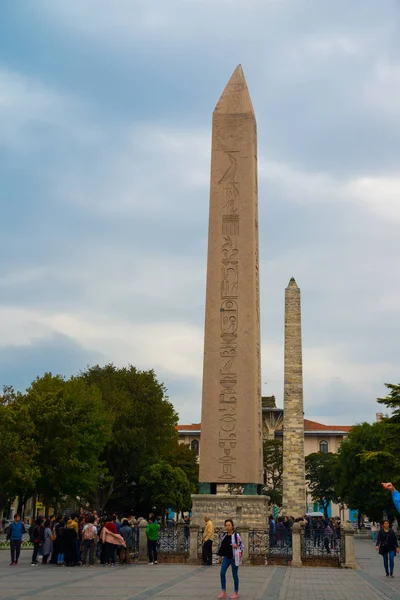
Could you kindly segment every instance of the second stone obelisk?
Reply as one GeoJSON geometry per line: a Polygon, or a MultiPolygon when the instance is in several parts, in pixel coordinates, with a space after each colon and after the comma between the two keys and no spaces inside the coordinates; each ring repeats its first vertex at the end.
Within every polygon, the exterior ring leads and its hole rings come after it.
{"type": "Polygon", "coordinates": [[[283,430],[283,501],[282,508],[283,514],[296,517],[303,516],[306,509],[305,486],[304,426],[303,391],[302,346],[301,321],[301,307],[300,290],[292,276],[285,291],[285,329],[284,352],[284,407],[283,430]]]}
{"type": "Polygon", "coordinates": [[[204,493],[217,493],[219,484],[243,484],[245,494],[257,494],[257,486],[262,483],[262,431],[261,406],[260,328],[258,233],[257,150],[256,119],[243,72],[240,64],[234,72],[220,97],[213,114],[210,203],[204,355],[200,470],[200,490],[204,493]]]}

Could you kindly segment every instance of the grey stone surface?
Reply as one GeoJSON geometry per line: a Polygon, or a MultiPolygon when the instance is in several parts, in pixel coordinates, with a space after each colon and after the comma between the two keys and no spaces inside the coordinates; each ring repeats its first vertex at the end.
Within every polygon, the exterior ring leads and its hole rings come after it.
{"type": "MultiPolygon", "coordinates": [[[[186,565],[162,564],[153,566],[143,565],[109,568],[98,566],[91,568],[67,568],[48,565],[30,566],[30,551],[23,551],[18,567],[9,567],[9,552],[0,551],[0,600],[24,600],[37,597],[43,600],[63,599],[88,600],[143,600],[150,597],[157,597],[164,600],[216,598],[219,592],[219,567],[202,567],[186,565]]],[[[381,557],[375,552],[373,541],[369,539],[355,539],[357,562],[363,570],[323,568],[251,567],[240,567],[240,597],[246,600],[400,600],[400,566],[396,565],[398,569],[395,579],[387,579],[384,575],[381,557]]],[[[231,572],[227,572],[228,593],[233,591],[231,572]]]]}

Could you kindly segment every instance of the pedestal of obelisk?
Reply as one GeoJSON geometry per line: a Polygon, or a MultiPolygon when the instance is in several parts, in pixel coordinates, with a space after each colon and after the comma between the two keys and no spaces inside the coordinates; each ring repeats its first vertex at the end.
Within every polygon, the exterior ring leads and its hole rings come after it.
{"type": "Polygon", "coordinates": [[[284,353],[284,407],[283,430],[283,500],[282,511],[284,515],[297,517],[304,514],[306,510],[304,439],[303,377],[302,366],[301,306],[300,290],[292,277],[285,291],[285,330],[284,353]]]}
{"type": "Polygon", "coordinates": [[[239,65],[231,77],[216,106],[213,116],[207,279],[202,405],[202,432],[200,466],[200,495],[193,497],[193,513],[209,512],[218,522],[218,513],[228,519],[228,512],[234,518],[236,514],[250,516],[251,506],[259,505],[255,513],[266,503],[265,497],[257,496],[263,473],[261,401],[259,271],[258,244],[257,139],[255,115],[242,69],[239,65]],[[230,496],[226,493],[228,484],[240,485],[244,496],[230,496]],[[248,506],[244,507],[245,495],[256,497],[248,506]],[[240,511],[231,512],[240,503],[240,511]],[[224,491],[224,497],[213,496],[224,491]],[[213,511],[210,503],[217,503],[213,511]]]}

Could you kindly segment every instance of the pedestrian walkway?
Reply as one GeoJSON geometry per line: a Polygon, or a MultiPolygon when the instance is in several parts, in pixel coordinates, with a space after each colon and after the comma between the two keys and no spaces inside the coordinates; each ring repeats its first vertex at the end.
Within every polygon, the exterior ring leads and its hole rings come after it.
{"type": "MultiPolygon", "coordinates": [[[[91,569],[78,567],[70,568],[47,565],[30,566],[31,552],[23,551],[19,566],[9,567],[8,551],[0,551],[0,600],[25,600],[35,598],[42,600],[145,600],[151,596],[162,600],[180,600],[215,599],[219,591],[219,569],[215,567],[206,567],[170,564],[117,566],[113,568],[98,566],[91,569]]],[[[240,595],[242,600],[400,600],[400,559],[396,559],[395,579],[385,579],[381,558],[375,551],[372,539],[355,539],[356,555],[361,569],[357,571],[329,568],[245,567],[240,568],[240,595]]],[[[228,591],[232,592],[232,578],[228,571],[228,591]]]]}

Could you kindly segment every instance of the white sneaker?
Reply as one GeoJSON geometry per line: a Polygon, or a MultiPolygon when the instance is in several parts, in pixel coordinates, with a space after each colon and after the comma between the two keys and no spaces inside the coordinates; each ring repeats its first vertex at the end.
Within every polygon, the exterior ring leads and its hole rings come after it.
{"type": "Polygon", "coordinates": [[[149,562],[148,565],[153,565],[154,563],[153,562],[149,562]]]}
{"type": "Polygon", "coordinates": [[[158,564],[158,562],[156,561],[154,561],[154,564],[158,564]]]}

